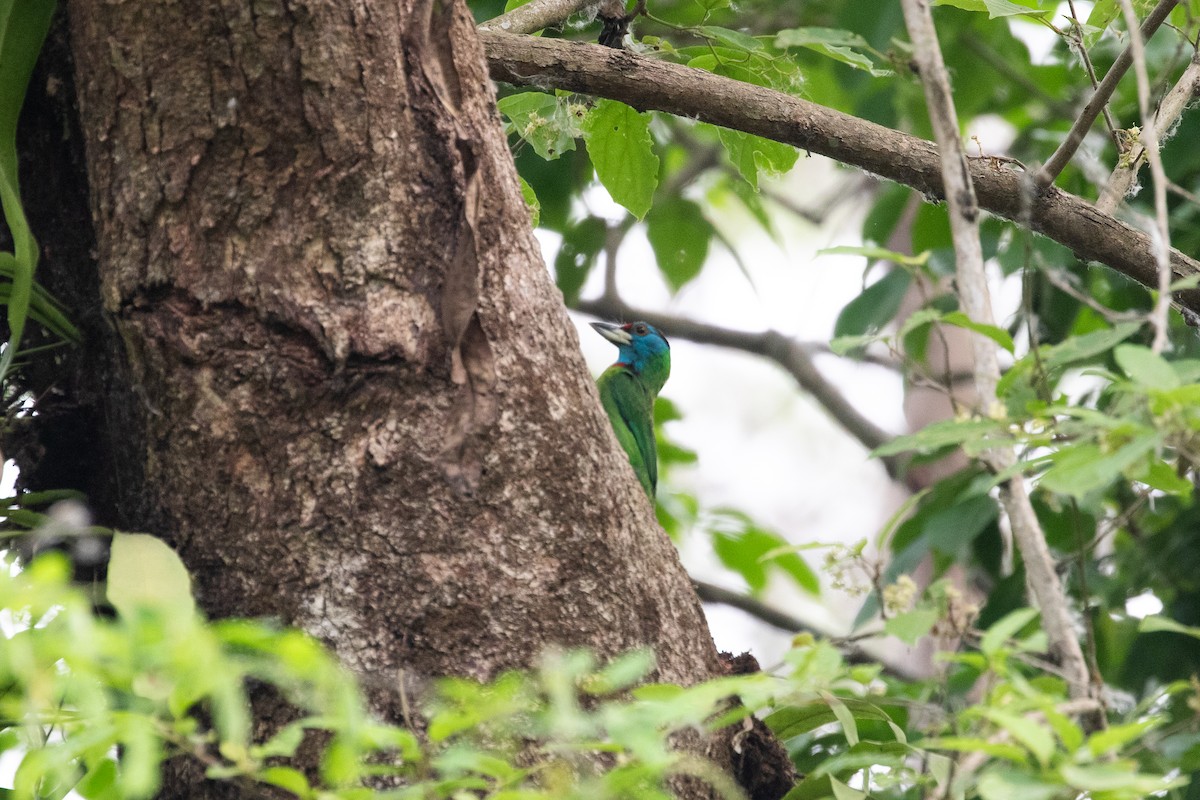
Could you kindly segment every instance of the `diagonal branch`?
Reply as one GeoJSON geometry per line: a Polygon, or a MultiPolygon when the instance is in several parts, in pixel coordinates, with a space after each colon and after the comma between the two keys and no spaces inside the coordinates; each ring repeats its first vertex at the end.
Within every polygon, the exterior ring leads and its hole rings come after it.
{"type": "MultiPolygon", "coordinates": [[[[780,630],[791,633],[808,633],[825,638],[831,638],[829,633],[797,617],[767,605],[748,595],[692,578],[692,582],[702,602],[726,605],[740,610],[759,620],[780,630]]],[[[835,641],[847,662],[853,664],[882,664],[885,672],[903,680],[919,680],[922,676],[910,666],[870,654],[852,643],[839,643],[835,641]]]]}
{"type": "MultiPolygon", "coordinates": [[[[940,153],[956,260],[957,290],[963,309],[972,319],[985,324],[994,324],[979,234],[979,212],[970,170],[961,142],[956,111],[929,6],[929,0],[902,0],[902,7],[940,153]]],[[[1072,699],[1089,697],[1089,673],[1072,622],[1066,596],[1022,478],[1018,476],[1001,485],[1000,498],[1017,545],[1025,563],[1028,586],[1039,608],[1050,646],[1064,672],[1072,699]]],[[[1000,376],[995,343],[976,333],[973,338],[975,361],[975,382],[979,405],[986,413],[996,402],[996,386],[1000,376]]],[[[1000,474],[1012,467],[1016,459],[1011,448],[996,448],[983,455],[994,471],[1000,474]]]]}
{"type": "MultiPolygon", "coordinates": [[[[1110,68],[1075,121],[1064,140],[1038,172],[1036,179],[1038,187],[1048,187],[1067,165],[1116,89],[1117,84],[1131,65],[1133,58],[1132,47],[1126,47],[1110,68]]],[[[1140,29],[1142,40],[1148,40],[1166,19],[1179,0],[1160,0],[1144,21],[1140,29]]]]}
{"type": "MultiPolygon", "coordinates": [[[[1200,93],[1200,50],[1198,50],[1181,76],[1159,105],[1154,117],[1154,130],[1159,141],[1165,139],[1191,101],[1200,93]]],[[[1121,201],[1129,192],[1146,157],[1146,148],[1140,145],[1136,145],[1125,161],[1115,169],[1096,204],[1097,208],[1106,213],[1113,213],[1121,201]]]]}
{"type": "MultiPolygon", "coordinates": [[[[911,187],[927,197],[944,196],[937,149],[932,143],[783,93],[684,66],[657,61],[623,51],[575,42],[481,32],[493,78],[514,84],[556,88],[619,100],[642,110],[659,110],[758,135],[824,155],[911,187]]],[[[971,176],[981,208],[1024,225],[1068,247],[1084,260],[1101,262],[1153,289],[1158,281],[1153,245],[1148,235],[1102,212],[1082,199],[1051,186],[1038,194],[1030,185],[1032,176],[1017,173],[992,158],[969,159],[971,176]]],[[[1170,262],[1176,279],[1200,273],[1200,262],[1173,249],[1170,262]]],[[[1175,299],[1192,311],[1200,312],[1200,289],[1177,292],[1175,299]]]]}
{"type": "Polygon", "coordinates": [[[512,34],[531,34],[542,29],[562,24],[571,16],[582,11],[589,6],[596,4],[596,0],[533,0],[531,2],[479,24],[480,31],[500,31],[512,34]]]}
{"type": "MultiPolygon", "coordinates": [[[[832,383],[822,375],[805,347],[776,331],[753,333],[737,331],[655,312],[631,308],[621,301],[603,297],[596,300],[580,300],[575,306],[576,310],[606,319],[644,320],[667,332],[669,336],[695,342],[731,348],[759,355],[773,361],[784,369],[849,433],[869,449],[875,449],[894,437],[859,412],[832,383]]],[[[905,460],[895,457],[880,458],[890,477],[898,480],[905,460]]]]}

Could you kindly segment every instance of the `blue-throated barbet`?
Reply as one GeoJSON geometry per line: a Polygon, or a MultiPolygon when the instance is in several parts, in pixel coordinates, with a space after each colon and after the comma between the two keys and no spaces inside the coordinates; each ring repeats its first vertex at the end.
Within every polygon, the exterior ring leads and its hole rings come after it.
{"type": "Polygon", "coordinates": [[[618,360],[601,374],[597,381],[599,394],[619,442],[628,455],[634,470],[650,498],[654,500],[657,484],[657,462],[653,410],[656,397],[668,378],[670,370],[670,346],[665,336],[647,322],[635,322],[623,325],[595,322],[591,325],[602,336],[619,347],[618,360]]]}

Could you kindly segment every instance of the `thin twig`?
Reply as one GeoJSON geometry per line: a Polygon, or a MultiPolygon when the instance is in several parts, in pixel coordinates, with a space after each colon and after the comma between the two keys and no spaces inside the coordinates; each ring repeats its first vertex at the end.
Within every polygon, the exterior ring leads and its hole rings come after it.
{"type": "Polygon", "coordinates": [[[591,5],[595,5],[598,0],[533,0],[528,3],[480,24],[479,30],[494,31],[511,34],[530,34],[546,28],[561,25],[572,15],[578,13],[591,5]]]}
{"type": "MultiPolygon", "coordinates": [[[[607,319],[644,320],[666,332],[670,337],[735,349],[765,357],[782,367],[849,433],[869,449],[875,449],[894,437],[863,415],[818,370],[807,347],[775,331],[756,333],[743,332],[650,311],[631,308],[618,298],[603,297],[596,300],[580,300],[575,307],[578,311],[607,319]]],[[[905,459],[896,457],[880,458],[891,478],[899,479],[905,459]]]]}
{"type": "MultiPolygon", "coordinates": [[[[957,288],[963,310],[974,320],[986,324],[994,324],[979,235],[979,210],[971,176],[959,134],[958,121],[947,74],[927,0],[902,0],[902,7],[939,151],[956,259],[957,288]]],[[[1074,628],[1064,593],[1023,480],[1018,475],[1001,487],[1000,498],[1018,547],[1025,562],[1028,582],[1041,612],[1050,647],[1066,673],[1071,698],[1089,697],[1089,674],[1074,628]]],[[[995,343],[976,333],[973,337],[977,399],[986,414],[995,402],[999,368],[995,343]]],[[[998,474],[1014,465],[1016,456],[1010,448],[996,448],[984,456],[998,474]]]]}
{"type": "Polygon", "coordinates": [[[1130,35],[1129,49],[1133,58],[1142,127],[1140,137],[1151,168],[1155,213],[1154,256],[1159,277],[1157,298],[1149,319],[1155,332],[1152,347],[1153,353],[1161,353],[1167,345],[1170,301],[1170,286],[1173,278],[1169,257],[1170,240],[1167,214],[1166,177],[1159,150],[1159,139],[1150,103],[1150,83],[1145,61],[1144,43],[1138,30],[1136,15],[1130,0],[1119,0],[1130,35]]]}
{"type": "MultiPolygon", "coordinates": [[[[1082,26],[1078,19],[1075,7],[1074,0],[1068,0],[1070,16],[1072,36],[1093,90],[1098,87],[1098,81],[1095,70],[1083,41],[1082,26]]],[[[1111,112],[1106,103],[1102,108],[1102,113],[1110,136],[1119,152],[1121,144],[1111,112]]]]}
{"type": "MultiPolygon", "coordinates": [[[[1115,90],[1118,83],[1132,63],[1132,51],[1127,47],[1114,62],[1072,126],[1064,140],[1038,172],[1035,180],[1039,188],[1048,187],[1067,165],[1115,90]]],[[[1166,19],[1179,0],[1160,0],[1140,28],[1143,41],[1148,40],[1166,19]]],[[[1137,30],[1136,23],[1130,30],[1137,30]]]]}
{"type": "Polygon", "coordinates": [[[880,664],[888,674],[904,680],[917,680],[922,676],[909,666],[875,656],[856,646],[848,639],[834,639],[830,633],[800,618],[779,610],[743,593],[727,589],[708,582],[692,579],[697,595],[703,602],[726,605],[736,608],[773,627],[789,633],[809,633],[815,636],[830,639],[838,648],[849,663],[861,663],[880,664]]]}

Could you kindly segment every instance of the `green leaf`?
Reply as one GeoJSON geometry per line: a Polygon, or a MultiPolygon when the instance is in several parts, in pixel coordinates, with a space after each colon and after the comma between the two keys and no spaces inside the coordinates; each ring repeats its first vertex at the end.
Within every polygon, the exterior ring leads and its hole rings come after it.
{"type": "Polygon", "coordinates": [[[1053,456],[1053,466],[1043,474],[1039,485],[1046,490],[1068,495],[1081,499],[1090,492],[1103,488],[1117,478],[1128,468],[1151,452],[1160,444],[1161,438],[1156,431],[1138,436],[1111,453],[1105,453],[1097,444],[1085,443],[1065,448],[1053,456]]]}
{"type": "Polygon", "coordinates": [[[748,51],[758,51],[764,48],[763,43],[751,36],[736,30],[715,26],[700,26],[696,30],[701,36],[719,41],[727,46],[748,51]]]}
{"type": "Polygon", "coordinates": [[[1176,469],[1159,459],[1151,459],[1143,470],[1130,473],[1130,477],[1160,491],[1175,495],[1181,498],[1190,498],[1194,488],[1193,484],[1187,477],[1179,475],[1176,469]]]}
{"type": "Polygon", "coordinates": [[[1050,783],[1042,780],[1035,775],[1006,766],[987,768],[981,775],[976,785],[977,790],[982,800],[1053,800],[1063,796],[1063,786],[1059,783],[1050,783]]]}
{"type": "Polygon", "coordinates": [[[698,275],[706,259],[714,228],[704,215],[701,207],[693,201],[677,197],[663,200],[655,205],[646,216],[647,236],[654,252],[659,268],[672,291],[676,292],[698,275]]]}
{"type": "Polygon", "coordinates": [[[733,513],[730,517],[739,527],[731,531],[715,531],[713,535],[713,549],[722,564],[740,574],[753,594],[760,592],[765,588],[767,580],[767,568],[773,566],[787,573],[800,587],[813,594],[819,594],[819,579],[807,564],[783,538],[750,522],[744,515],[733,513]]]}
{"type": "Polygon", "coordinates": [[[1114,352],[1116,362],[1130,379],[1147,388],[1166,390],[1174,389],[1180,386],[1180,380],[1170,363],[1148,348],[1133,344],[1124,344],[1117,347],[1114,352]]]}
{"type": "Polygon", "coordinates": [[[114,532],[107,576],[107,600],[121,615],[132,617],[143,607],[157,608],[166,616],[188,618],[195,614],[195,603],[192,596],[190,576],[176,553],[161,540],[149,535],[114,532]]]}
{"type": "Polygon", "coordinates": [[[854,717],[844,703],[835,696],[826,692],[820,693],[841,726],[848,743],[852,746],[856,745],[859,741],[858,729],[854,717]]]}
{"type": "Polygon", "coordinates": [[[562,153],[575,149],[575,138],[581,135],[580,116],[583,106],[569,103],[554,95],[541,92],[523,92],[500,99],[497,103],[499,110],[510,119],[509,133],[515,133],[530,144],[538,155],[547,160],[557,159],[562,153]]]}
{"type": "Polygon", "coordinates": [[[583,220],[568,227],[563,233],[563,238],[555,258],[554,265],[556,282],[568,306],[572,306],[578,301],[579,295],[588,275],[594,266],[598,255],[604,247],[607,235],[607,224],[599,217],[588,217],[583,220]]]}
{"type": "Polygon", "coordinates": [[[935,609],[927,609],[920,608],[899,614],[884,621],[884,628],[885,632],[898,638],[902,641],[911,646],[915,645],[920,638],[927,635],[939,618],[939,612],[935,609]]]}
{"type": "Polygon", "coordinates": [[[911,283],[911,275],[902,269],[893,269],[882,278],[869,286],[843,308],[836,321],[834,333],[835,337],[852,336],[875,333],[894,318],[911,283]]]}
{"type": "Polygon", "coordinates": [[[931,453],[946,447],[985,439],[1007,436],[1007,425],[1000,421],[988,419],[967,419],[963,420],[945,420],[934,423],[915,433],[900,436],[872,451],[871,456],[878,457],[909,452],[931,453]]]}
{"type": "Polygon", "coordinates": [[[539,225],[541,208],[540,203],[532,186],[522,177],[518,176],[523,199],[530,210],[531,218],[531,225],[535,228],[539,225]]]}
{"type": "Polygon", "coordinates": [[[626,208],[638,219],[642,219],[650,208],[658,179],[659,158],[655,154],[646,116],[623,103],[610,100],[600,100],[584,121],[582,128],[590,157],[599,179],[615,201],[626,208]]]}
{"type": "Polygon", "coordinates": [[[989,627],[980,642],[980,651],[992,657],[1003,647],[1023,628],[1038,616],[1038,610],[1031,608],[1022,608],[1013,611],[1006,615],[989,627]]]}
{"type": "Polygon", "coordinates": [[[296,796],[302,798],[312,797],[312,793],[310,785],[305,775],[297,769],[281,766],[272,766],[264,769],[258,775],[259,779],[266,783],[279,787],[296,796]]]}
{"type": "Polygon", "coordinates": [[[1088,750],[1092,755],[1097,757],[1106,755],[1117,751],[1126,745],[1141,738],[1146,732],[1155,728],[1162,724],[1162,719],[1155,717],[1114,726],[1097,732],[1089,737],[1087,741],[1088,750]]]}
{"type": "Polygon", "coordinates": [[[992,325],[977,322],[972,320],[965,314],[959,311],[953,311],[942,316],[940,321],[943,323],[970,330],[980,334],[990,339],[1011,354],[1014,350],[1014,343],[1007,331],[992,325]]]}
{"type": "Polygon", "coordinates": [[[1040,16],[1045,16],[1051,13],[1040,9],[1019,5],[1008,0],[934,0],[934,6],[951,6],[965,10],[988,13],[990,19],[1019,15],[1040,16]]]}
{"type": "Polygon", "coordinates": [[[1133,322],[1126,322],[1107,329],[1069,338],[1064,342],[1049,349],[1041,356],[1046,369],[1055,369],[1083,360],[1108,351],[1129,337],[1141,327],[1141,323],[1133,322]]]}
{"type": "Polygon", "coordinates": [[[1121,762],[1080,765],[1066,763],[1059,767],[1060,774],[1073,787],[1082,791],[1095,793],[1106,792],[1128,792],[1137,797],[1141,797],[1164,792],[1177,786],[1186,785],[1188,778],[1184,777],[1169,781],[1166,776],[1152,775],[1137,772],[1136,764],[1130,760],[1121,762]]]}
{"type": "Polygon", "coordinates": [[[736,168],[741,176],[757,191],[759,187],[759,175],[764,174],[771,177],[782,175],[792,169],[798,159],[799,153],[794,147],[755,135],[724,128],[718,128],[718,136],[726,150],[728,159],[736,168]]]}
{"type": "Polygon", "coordinates": [[[1185,626],[1168,617],[1157,615],[1145,617],[1140,623],[1138,629],[1142,633],[1165,632],[1178,633],[1200,639],[1200,627],[1185,626]]]}
{"type": "Polygon", "coordinates": [[[17,354],[34,292],[33,278],[39,255],[38,245],[29,226],[21,203],[16,136],[19,116],[34,66],[49,28],[56,4],[50,0],[3,0],[0,4],[0,64],[3,68],[0,72],[0,203],[14,246],[12,285],[7,305],[9,338],[0,360],[0,385],[4,382],[17,354]]]}
{"type": "Polygon", "coordinates": [[[791,47],[799,47],[815,52],[859,70],[865,71],[876,77],[892,75],[891,69],[877,69],[871,58],[855,48],[869,49],[870,45],[862,36],[849,31],[815,27],[803,27],[782,30],[776,35],[775,46],[784,49],[791,47]]]}
{"type": "Polygon", "coordinates": [[[1049,763],[1055,752],[1055,739],[1051,732],[1044,726],[1031,718],[999,709],[985,707],[980,710],[980,714],[999,727],[1007,731],[1015,740],[1026,748],[1044,766],[1049,763]]]}

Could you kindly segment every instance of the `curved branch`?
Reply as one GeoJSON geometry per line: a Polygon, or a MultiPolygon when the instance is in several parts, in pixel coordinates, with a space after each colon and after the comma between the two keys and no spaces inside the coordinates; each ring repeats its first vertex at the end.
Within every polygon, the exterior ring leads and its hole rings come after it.
{"type": "MultiPolygon", "coordinates": [[[[929,142],[780,92],[679,65],[657,61],[623,51],[586,44],[481,31],[493,79],[515,84],[555,88],[616,99],[642,110],[659,110],[754,134],[809,150],[909,186],[928,197],[944,196],[937,147],[929,142]]],[[[969,158],[971,175],[981,208],[1026,226],[1066,246],[1084,260],[1105,264],[1151,288],[1157,287],[1154,248],[1148,235],[1102,212],[1080,198],[1051,186],[1039,192],[1032,186],[1033,176],[1015,172],[994,158],[969,158]]],[[[1200,273],[1200,262],[1173,249],[1170,262],[1176,279],[1200,273]]],[[[1200,289],[1180,291],[1175,299],[1192,312],[1200,312],[1200,289]]]]}
{"type": "MultiPolygon", "coordinates": [[[[629,307],[619,300],[603,297],[596,300],[581,300],[574,306],[577,311],[608,319],[640,319],[662,329],[670,336],[704,344],[713,344],[759,355],[775,362],[784,369],[849,433],[869,449],[874,449],[891,440],[893,436],[878,426],[853,407],[841,392],[819,372],[807,348],[776,331],[752,333],[722,328],[687,319],[629,307]]],[[[899,480],[905,461],[897,457],[880,458],[890,477],[899,480]]]]}

